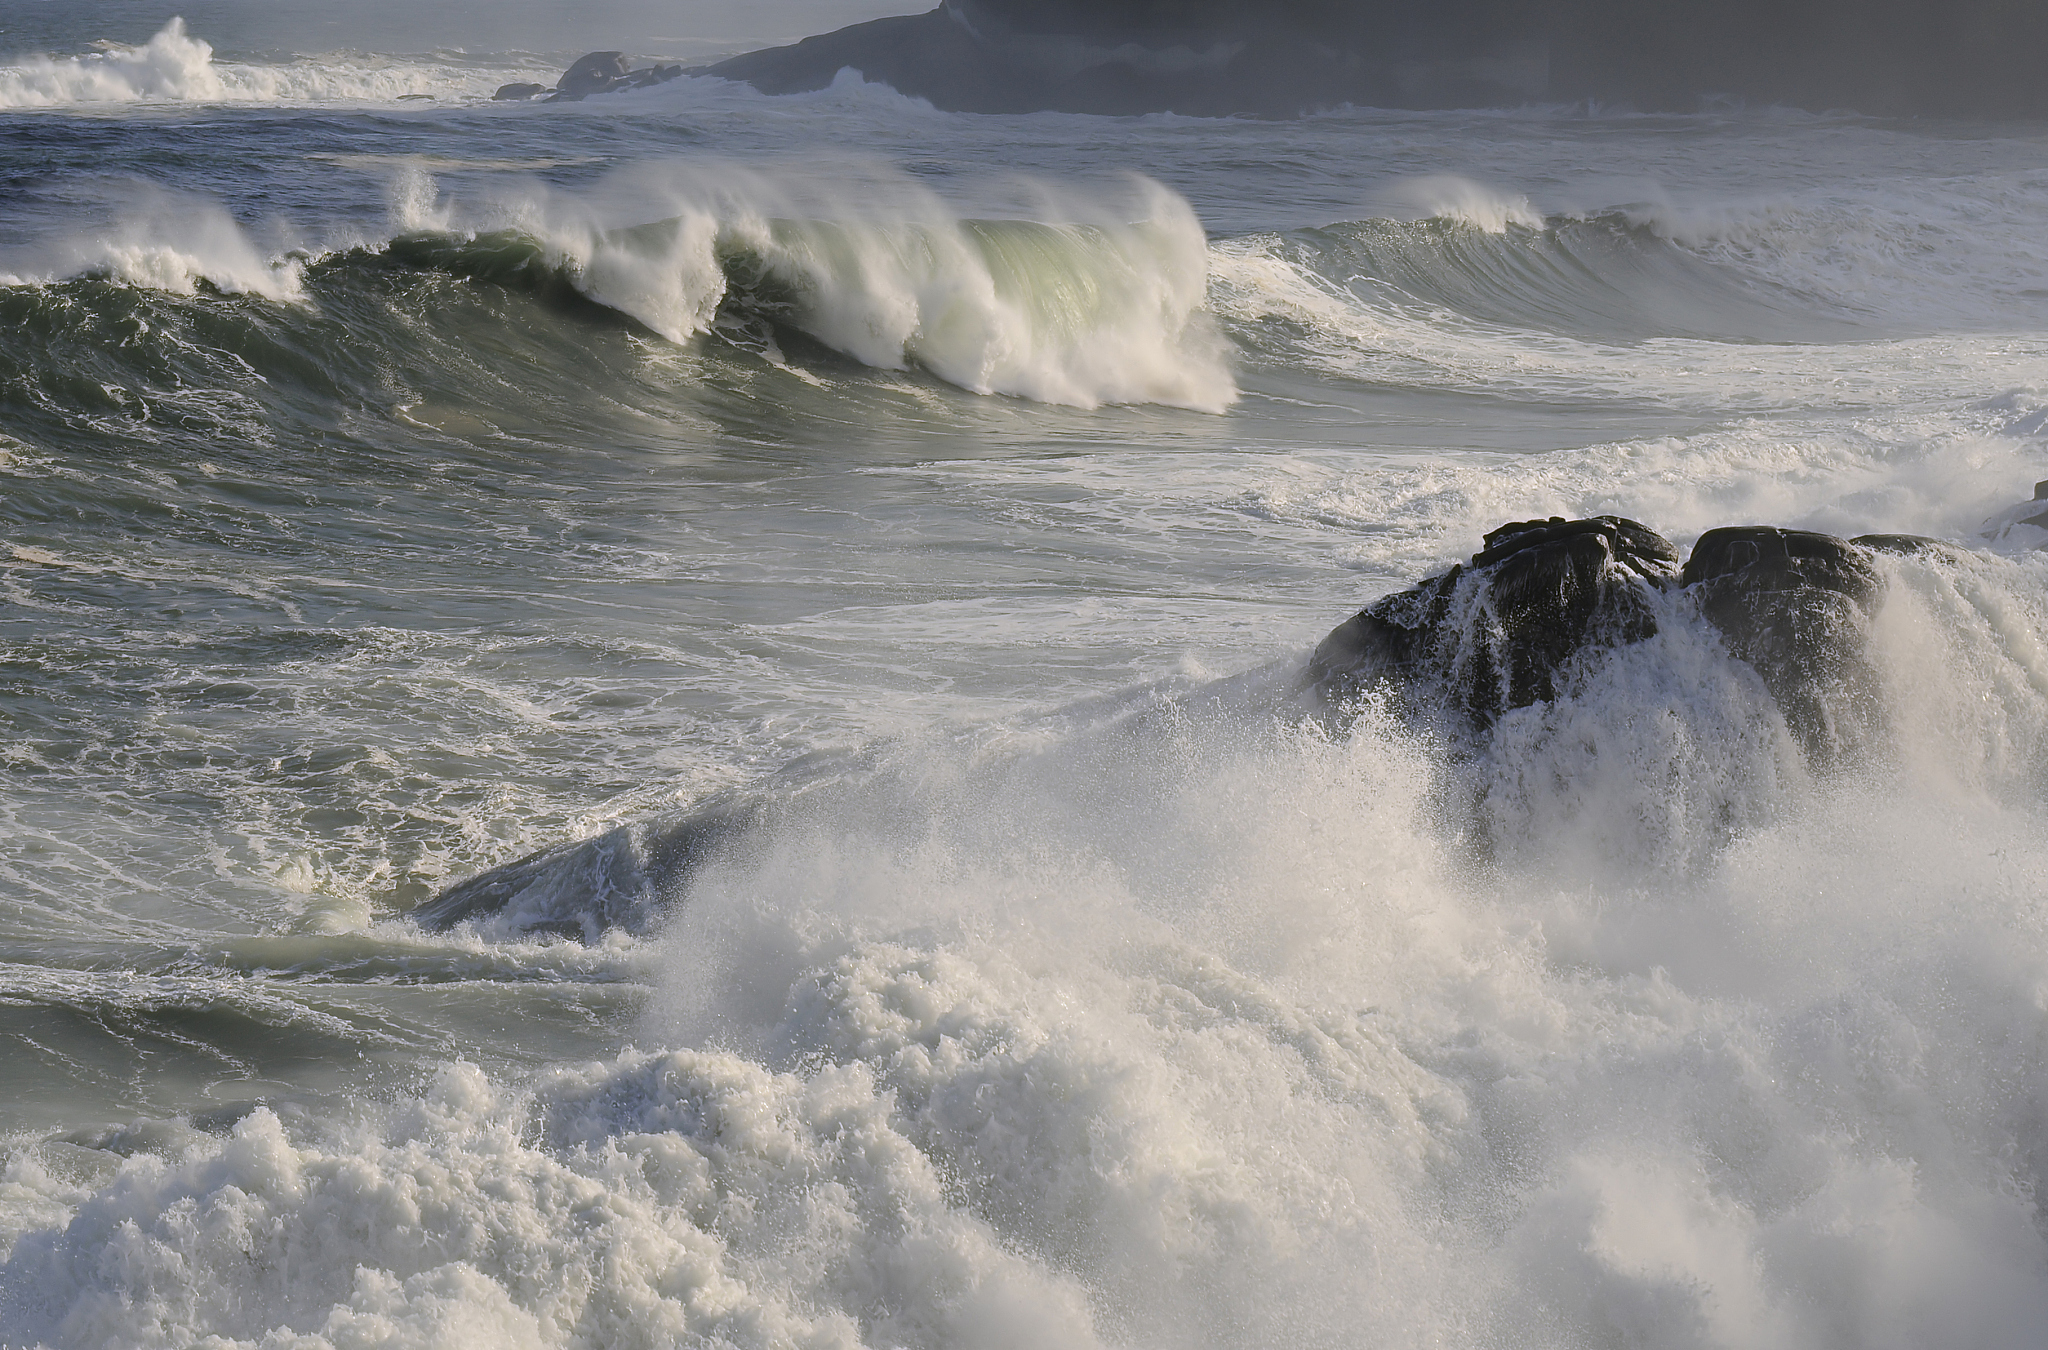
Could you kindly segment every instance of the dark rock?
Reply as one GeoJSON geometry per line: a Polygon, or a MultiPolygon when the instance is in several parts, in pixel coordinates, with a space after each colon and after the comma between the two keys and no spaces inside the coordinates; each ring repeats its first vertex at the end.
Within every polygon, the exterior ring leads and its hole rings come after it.
{"type": "Polygon", "coordinates": [[[1482,727],[1507,711],[1556,697],[1559,675],[1584,649],[1635,642],[1656,632],[1651,602],[1654,591],[1674,578],[1678,554],[1668,541],[1637,522],[1612,516],[1570,521],[1561,518],[1511,523],[1484,536],[1484,549],[1463,565],[1370,605],[1331,633],[1312,655],[1305,679],[1326,699],[1340,702],[1370,688],[1389,688],[1410,703],[1436,703],[1482,727]]]}
{"type": "Polygon", "coordinates": [[[1981,527],[1980,537],[1997,546],[2021,545],[2031,547],[2043,547],[2034,531],[2048,531],[2048,510],[2040,509],[2043,502],[2048,502],[2048,480],[2036,484],[2032,499],[2018,504],[1996,514],[1981,527]],[[2023,527],[2028,531],[2024,534],[2018,533],[2023,527]]]}
{"type": "Polygon", "coordinates": [[[606,92],[630,74],[630,68],[624,53],[616,51],[587,53],[571,64],[556,86],[558,97],[578,99],[594,93],[606,92]]]}
{"type": "Polygon", "coordinates": [[[1615,517],[1511,523],[1491,532],[1471,561],[1376,602],[1333,631],[1312,654],[1304,680],[1323,699],[1341,705],[1372,689],[1387,692],[1414,716],[1451,716],[1456,724],[1481,731],[1506,711],[1557,698],[1572,665],[1656,633],[1656,593],[1679,590],[1718,631],[1730,654],[1754,669],[1809,753],[1822,760],[1839,756],[1867,735],[1876,712],[1876,676],[1865,654],[1870,620],[1883,590],[1869,550],[1924,551],[1948,546],[1910,536],[1869,536],[1869,547],[1817,533],[1760,526],[1722,528],[1702,535],[1681,573],[1669,543],[1637,522],[1615,517]]]}
{"type": "Polygon", "coordinates": [[[642,931],[660,918],[686,876],[754,827],[759,809],[754,803],[722,800],[682,814],[615,828],[594,838],[537,852],[458,883],[412,910],[412,921],[428,931],[445,931],[468,921],[492,920],[507,933],[525,935],[552,933],[592,943],[609,928],[642,931]]]}
{"type": "Polygon", "coordinates": [[[535,83],[511,83],[499,87],[493,96],[493,100],[527,100],[539,97],[550,92],[548,86],[535,83]]]}
{"type": "Polygon", "coordinates": [[[1376,40],[1357,48],[1337,47],[1295,24],[1264,25],[1238,15],[1188,15],[1170,22],[1108,23],[1049,28],[1007,7],[951,1],[931,13],[874,20],[779,48],[747,53],[697,72],[750,83],[766,94],[785,94],[826,88],[843,68],[949,111],[1015,113],[1049,110],[1117,115],[1170,112],[1188,115],[1284,117],[1345,103],[1424,107],[1524,104],[1542,93],[1541,52],[1512,37],[1454,43],[1440,51],[1376,40]]]}
{"type": "Polygon", "coordinates": [[[1828,535],[1761,525],[1710,530],[1697,541],[1681,578],[1701,614],[1718,628],[1731,654],[1754,668],[1809,754],[1829,759],[1853,747],[1870,729],[1876,706],[1876,676],[1865,657],[1869,623],[1884,586],[1864,547],[1828,535]]]}
{"type": "Polygon", "coordinates": [[[878,20],[722,62],[707,71],[775,94],[821,89],[846,67],[947,111],[1037,111],[1283,116],[1345,104],[1423,109],[1591,101],[1655,110],[1694,111],[1708,98],[1880,114],[2033,117],[2048,113],[2048,91],[2030,54],[2048,47],[2048,5],[1989,0],[1734,0],[1718,5],[1654,4],[1644,0],[1296,0],[949,0],[926,14],[878,20]]]}
{"type": "MultiPolygon", "coordinates": [[[[552,95],[552,100],[577,101],[593,94],[625,92],[672,80],[686,73],[681,65],[657,65],[633,69],[622,52],[594,52],[581,57],[565,72],[552,95]]],[[[499,97],[507,97],[501,89],[499,97]]],[[[510,89],[527,86],[506,86],[510,89]]]]}

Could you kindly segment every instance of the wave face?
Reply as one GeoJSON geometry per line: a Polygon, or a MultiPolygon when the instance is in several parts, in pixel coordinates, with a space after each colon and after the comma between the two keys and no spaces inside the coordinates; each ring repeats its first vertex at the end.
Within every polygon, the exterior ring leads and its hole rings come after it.
{"type": "Polygon", "coordinates": [[[531,74],[530,68],[476,68],[452,64],[369,58],[305,59],[270,65],[216,62],[212,45],[189,35],[183,19],[173,18],[143,46],[103,44],[104,50],[74,57],[33,57],[12,66],[0,66],[0,109],[85,108],[138,104],[237,103],[296,105],[394,101],[411,97],[469,99],[488,98],[498,85],[531,74]]]}

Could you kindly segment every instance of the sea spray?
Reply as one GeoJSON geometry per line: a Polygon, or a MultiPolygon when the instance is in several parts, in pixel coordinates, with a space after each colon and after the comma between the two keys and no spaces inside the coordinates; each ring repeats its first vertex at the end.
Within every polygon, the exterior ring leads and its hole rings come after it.
{"type": "Polygon", "coordinates": [[[1665,647],[1663,683],[1620,661],[1565,698],[1618,741],[1601,758],[1667,772],[1584,777],[1583,725],[1558,717],[1513,753],[1453,759],[1371,707],[1340,735],[1138,704],[1101,725],[906,747],[908,772],[818,807],[784,834],[699,876],[657,947],[656,993],[630,1052],[541,1074],[525,1093],[455,1065],[424,1093],[338,1120],[255,1110],[212,1139],[139,1154],[79,1196],[30,1148],[9,1181],[68,1221],[22,1232],[1,1272],[15,1335],[53,1345],[301,1338],[304,1346],[476,1336],[540,1345],[702,1338],[754,1343],[1273,1345],[1328,1338],[1417,1346],[1471,1333],[1521,1344],[1915,1345],[1935,1327],[1966,1325],[1992,1345],[2045,1313],[2030,1195],[2040,1161],[2044,920],[2028,880],[2045,866],[2039,746],[2048,709],[2013,641],[2048,634],[2033,572],[2012,563],[1905,560],[1891,581],[1908,602],[1879,629],[1895,720],[1972,718],[1994,733],[1970,743],[1917,735],[1834,777],[1787,774],[1783,732],[1726,736],[1682,648],[1665,647]],[[1713,840],[1559,829],[1554,792],[1610,819],[1692,812],[1677,774],[1742,806],[1713,840]],[[1497,787],[1534,790],[1511,849],[1474,852],[1470,801],[1507,826],[1497,787]],[[1933,708],[1916,667],[1937,655],[1954,675],[1933,708]],[[1688,751],[1653,724],[1676,716],[1699,733],[1688,751]]]}

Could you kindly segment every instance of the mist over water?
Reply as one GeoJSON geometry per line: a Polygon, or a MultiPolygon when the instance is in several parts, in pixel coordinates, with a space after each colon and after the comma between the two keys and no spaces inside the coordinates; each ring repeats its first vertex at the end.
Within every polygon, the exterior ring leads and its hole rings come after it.
{"type": "Polygon", "coordinates": [[[0,771],[0,1346],[2018,1346],[2048,1315],[2041,1186],[2048,1122],[2048,535],[2018,508],[2048,474],[2048,190],[2038,127],[1729,111],[1683,116],[1345,110],[1298,121],[951,115],[855,77],[787,98],[703,78],[574,105],[493,105],[490,89],[594,46],[682,56],[867,18],[867,13],[619,10],[643,35],[575,37],[516,16],[320,14],[34,16],[0,76],[9,196],[0,211],[0,771]],[[1654,637],[1573,666],[1556,697],[1461,733],[1373,699],[1332,711],[1301,693],[1308,649],[1361,605],[1468,556],[1501,521],[1605,513],[1643,520],[1680,546],[1732,522],[1931,536],[1947,547],[1878,560],[1867,735],[1820,760],[1711,625],[1665,596],[1654,637]],[[407,917],[448,884],[529,853],[736,800],[774,820],[654,896],[564,887],[440,934],[407,917]]]}

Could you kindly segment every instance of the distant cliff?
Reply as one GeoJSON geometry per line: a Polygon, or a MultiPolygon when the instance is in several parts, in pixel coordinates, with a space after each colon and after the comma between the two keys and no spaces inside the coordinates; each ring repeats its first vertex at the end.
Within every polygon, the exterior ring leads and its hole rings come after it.
{"type": "Polygon", "coordinates": [[[879,20],[728,60],[705,70],[776,94],[823,88],[845,67],[947,110],[978,112],[1064,111],[1282,117],[1340,104],[1428,109],[1594,101],[1650,111],[1693,111],[1708,99],[1893,115],[2048,118],[2048,0],[1734,0],[1712,5],[1671,0],[1267,0],[1095,0],[948,0],[930,13],[879,20]]]}

